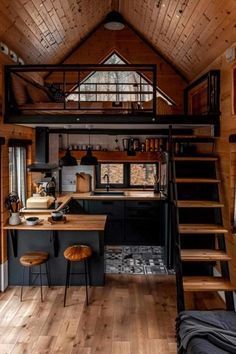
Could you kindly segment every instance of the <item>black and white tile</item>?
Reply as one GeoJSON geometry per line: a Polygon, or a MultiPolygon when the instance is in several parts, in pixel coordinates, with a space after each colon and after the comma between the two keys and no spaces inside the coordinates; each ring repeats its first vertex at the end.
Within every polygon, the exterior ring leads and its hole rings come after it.
{"type": "Polygon", "coordinates": [[[105,259],[106,273],[121,274],[169,274],[164,264],[164,251],[163,247],[159,246],[106,246],[105,259]]]}

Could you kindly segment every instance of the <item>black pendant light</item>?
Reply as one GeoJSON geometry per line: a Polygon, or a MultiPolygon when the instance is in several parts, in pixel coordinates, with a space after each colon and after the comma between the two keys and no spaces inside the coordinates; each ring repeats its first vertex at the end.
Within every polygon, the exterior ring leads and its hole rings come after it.
{"type": "Polygon", "coordinates": [[[119,12],[115,11],[109,12],[105,19],[104,23],[104,27],[109,30],[113,30],[118,31],[124,29],[125,26],[123,17],[122,16],[119,12]]]}
{"type": "Polygon", "coordinates": [[[90,128],[89,130],[89,143],[86,154],[82,157],[80,161],[80,165],[97,165],[98,163],[97,159],[96,157],[92,155],[92,149],[90,145],[90,128]]]}
{"type": "Polygon", "coordinates": [[[76,158],[71,155],[69,147],[68,142],[68,133],[67,135],[67,145],[68,147],[67,147],[65,155],[59,160],[59,165],[62,166],[75,166],[77,165],[77,161],[76,158]]]}

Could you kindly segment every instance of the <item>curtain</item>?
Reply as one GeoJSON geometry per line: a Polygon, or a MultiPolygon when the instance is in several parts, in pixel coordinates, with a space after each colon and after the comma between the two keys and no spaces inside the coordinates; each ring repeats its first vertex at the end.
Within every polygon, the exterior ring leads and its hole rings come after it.
{"type": "Polygon", "coordinates": [[[13,147],[9,147],[9,192],[17,192],[18,195],[24,207],[26,204],[26,188],[27,184],[26,175],[26,147],[20,147],[17,146],[13,147]]]}

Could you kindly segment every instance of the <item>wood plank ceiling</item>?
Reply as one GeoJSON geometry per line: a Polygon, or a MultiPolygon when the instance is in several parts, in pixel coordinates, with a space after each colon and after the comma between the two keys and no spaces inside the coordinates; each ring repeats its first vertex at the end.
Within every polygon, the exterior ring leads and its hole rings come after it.
{"type": "Polygon", "coordinates": [[[103,20],[108,12],[114,7],[118,9],[130,25],[145,38],[189,79],[193,78],[198,74],[219,55],[236,41],[236,0],[119,0],[4,0],[0,1],[0,40],[4,42],[28,63],[57,63],[62,61],[80,42],[86,36],[103,20]]]}

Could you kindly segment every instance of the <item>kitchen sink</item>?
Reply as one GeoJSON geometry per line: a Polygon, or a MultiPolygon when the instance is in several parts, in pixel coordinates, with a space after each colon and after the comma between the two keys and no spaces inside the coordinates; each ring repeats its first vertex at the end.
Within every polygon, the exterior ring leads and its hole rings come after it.
{"type": "Polygon", "coordinates": [[[95,191],[91,192],[91,195],[98,196],[124,196],[125,194],[125,192],[123,191],[95,191]]]}

